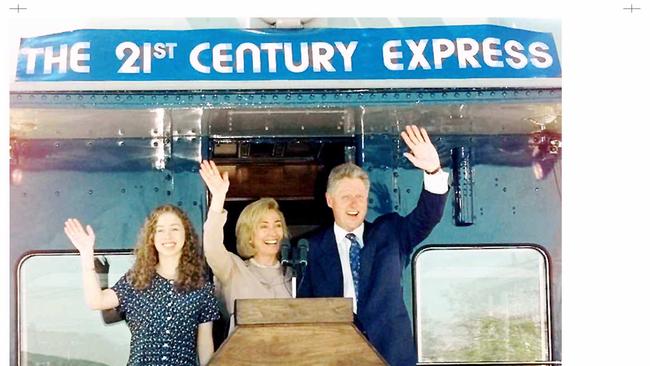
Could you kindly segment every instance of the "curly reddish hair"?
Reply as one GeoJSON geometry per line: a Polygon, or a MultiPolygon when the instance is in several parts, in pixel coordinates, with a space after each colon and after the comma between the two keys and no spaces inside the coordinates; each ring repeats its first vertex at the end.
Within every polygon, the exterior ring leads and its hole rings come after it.
{"type": "Polygon", "coordinates": [[[173,205],[168,204],[157,207],[149,215],[140,231],[138,242],[134,250],[134,254],[136,258],[135,263],[129,273],[129,279],[136,289],[141,290],[150,286],[156,271],[155,267],[159,261],[158,254],[154,243],[155,227],[160,216],[165,213],[172,213],[178,216],[183,225],[185,233],[185,239],[177,271],[177,279],[173,282],[178,290],[184,291],[201,288],[205,282],[206,267],[202,255],[199,250],[200,244],[196,233],[188,217],[184,211],[173,205]]]}

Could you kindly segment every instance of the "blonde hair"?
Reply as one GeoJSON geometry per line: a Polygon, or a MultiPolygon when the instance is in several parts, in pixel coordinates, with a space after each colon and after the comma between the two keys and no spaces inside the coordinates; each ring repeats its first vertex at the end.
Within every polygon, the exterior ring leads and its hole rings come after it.
{"type": "Polygon", "coordinates": [[[163,213],[173,213],[181,220],[185,233],[185,240],[177,270],[177,279],[174,283],[176,288],[183,291],[193,289],[199,289],[204,285],[206,269],[202,255],[199,249],[200,245],[197,235],[187,215],[179,208],[169,204],[158,207],[151,212],[141,229],[137,245],[134,250],[135,262],[129,273],[128,278],[136,289],[141,290],[150,286],[155,273],[155,267],[159,260],[154,241],[156,224],[163,213]]]}
{"type": "Polygon", "coordinates": [[[289,238],[288,231],[284,216],[280,210],[277,201],[272,198],[262,198],[246,206],[239,216],[236,225],[237,250],[239,255],[245,259],[252,257],[258,252],[252,241],[255,229],[266,213],[270,211],[275,211],[280,218],[282,226],[283,238],[289,238]]]}
{"type": "Polygon", "coordinates": [[[353,179],[356,178],[361,180],[365,186],[368,191],[370,186],[369,178],[367,172],[360,167],[355,164],[351,163],[345,163],[339,165],[332,169],[328,177],[327,188],[326,193],[332,194],[341,180],[345,178],[349,178],[353,179]]]}

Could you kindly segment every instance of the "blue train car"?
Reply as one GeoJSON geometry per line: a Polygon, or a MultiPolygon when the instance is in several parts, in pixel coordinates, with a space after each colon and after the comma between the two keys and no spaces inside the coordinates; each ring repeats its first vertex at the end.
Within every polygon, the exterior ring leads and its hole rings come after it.
{"type": "MultiPolygon", "coordinates": [[[[10,92],[10,161],[11,365],[119,365],[127,363],[130,335],[123,321],[107,325],[98,313],[84,308],[79,259],[62,231],[65,218],[78,216],[95,227],[98,253],[110,264],[102,280],[111,285],[132,265],[131,250],[147,212],[166,202],[183,208],[200,232],[210,199],[197,170],[199,161],[210,158],[231,175],[231,188],[226,206],[231,218],[226,228],[226,245],[234,251],[234,219],[247,203],[264,195],[277,198],[295,241],[305,233],[333,219],[324,199],[326,175],[333,166],[346,161],[356,162],[370,173],[369,221],[392,210],[405,215],[416,206],[423,176],[401,155],[406,149],[398,134],[409,123],[426,128],[453,179],[443,220],[415,251],[403,275],[403,295],[410,312],[419,365],[561,365],[561,230],[562,96],[558,23],[486,18],[473,23],[436,19],[401,19],[399,25],[383,19],[349,19],[249,19],[245,27],[233,19],[158,22],[155,29],[140,23],[128,29],[90,23],[80,29],[23,38],[17,56],[16,77],[10,92]]],[[[224,341],[227,323],[215,331],[215,342],[224,341]]]]}

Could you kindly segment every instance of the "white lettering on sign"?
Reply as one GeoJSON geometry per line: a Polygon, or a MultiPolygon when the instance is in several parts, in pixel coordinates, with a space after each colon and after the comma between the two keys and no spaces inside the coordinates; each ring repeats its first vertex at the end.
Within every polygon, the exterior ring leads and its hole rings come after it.
{"type": "Polygon", "coordinates": [[[520,69],[524,68],[527,64],[528,60],[523,53],[520,52],[524,50],[524,46],[520,43],[514,40],[507,40],[504,46],[505,50],[509,57],[505,59],[509,66],[515,69],[520,69]]]}
{"type": "Polygon", "coordinates": [[[204,51],[209,49],[210,45],[207,41],[196,46],[191,50],[189,58],[191,67],[199,72],[207,74],[211,73],[210,72],[210,68],[200,63],[199,58],[200,54],[204,51]]]}
{"type": "Polygon", "coordinates": [[[353,68],[352,59],[359,41],[352,41],[348,43],[337,42],[333,44],[326,42],[299,42],[299,57],[294,54],[294,44],[289,42],[281,43],[263,43],[257,44],[248,42],[237,45],[233,52],[233,43],[218,43],[213,46],[207,42],[199,44],[192,49],[189,56],[189,62],[193,69],[199,72],[207,74],[213,71],[219,73],[243,73],[247,72],[258,73],[265,72],[276,73],[280,57],[288,72],[301,73],[310,69],[314,72],[337,72],[334,60],[342,62],[344,72],[351,72],[353,68]],[[212,49],[211,58],[203,52],[212,49]]]}
{"type": "Polygon", "coordinates": [[[507,40],[501,48],[501,39],[493,37],[488,37],[480,41],[466,37],[453,40],[444,38],[434,39],[429,43],[429,39],[414,40],[410,39],[402,40],[390,40],[384,43],[382,49],[383,63],[386,69],[393,71],[399,71],[404,70],[404,63],[408,62],[408,70],[415,70],[419,68],[426,70],[431,70],[431,59],[435,70],[443,69],[445,61],[455,56],[459,69],[488,67],[493,68],[500,68],[504,67],[503,55],[505,50],[505,61],[511,68],[521,69],[527,66],[529,62],[536,68],[547,68],[553,65],[554,60],[549,51],[550,47],[545,43],[537,41],[531,43],[526,47],[516,40],[507,40]],[[406,42],[407,48],[402,48],[402,41],[406,42]]]}
{"type": "Polygon", "coordinates": [[[213,57],[213,66],[216,71],[222,73],[232,73],[233,69],[232,66],[228,66],[228,63],[232,62],[232,55],[228,54],[227,52],[232,49],[232,45],[223,43],[215,46],[212,51],[213,57]]]}
{"type": "Polygon", "coordinates": [[[415,70],[419,66],[426,70],[430,70],[431,66],[424,56],[425,48],[428,42],[426,38],[416,42],[412,40],[406,40],[406,42],[413,55],[408,67],[408,70],[415,70]]]}
{"type": "Polygon", "coordinates": [[[276,56],[277,51],[281,50],[283,46],[282,43],[264,43],[260,45],[261,50],[266,51],[268,58],[268,68],[269,72],[273,73],[277,72],[277,54],[276,56]]]}
{"type": "Polygon", "coordinates": [[[541,42],[533,42],[529,47],[529,51],[533,57],[530,60],[533,65],[539,68],[547,68],[551,66],[553,62],[553,58],[545,51],[549,51],[549,47],[545,44],[541,42]]]}
{"type": "Polygon", "coordinates": [[[471,38],[460,38],[456,39],[459,68],[467,68],[467,62],[474,68],[480,68],[481,66],[475,57],[479,51],[479,46],[477,41],[471,38]]]}
{"type": "Polygon", "coordinates": [[[433,39],[432,42],[433,47],[434,65],[435,69],[441,69],[442,67],[443,60],[452,56],[455,52],[455,45],[451,40],[447,39],[433,39]]]}
{"type": "Polygon", "coordinates": [[[403,65],[397,60],[401,60],[403,56],[403,53],[399,51],[399,47],[401,47],[401,41],[397,40],[393,40],[384,43],[383,48],[383,58],[384,64],[387,69],[396,71],[403,70],[403,65]]]}
{"type": "Polygon", "coordinates": [[[344,65],[344,71],[348,72],[352,72],[352,57],[356,49],[358,42],[356,41],[351,41],[347,46],[342,42],[335,42],[336,47],[343,59],[344,65]]]}
{"type": "Polygon", "coordinates": [[[30,75],[37,73],[37,61],[41,61],[42,69],[38,70],[44,74],[52,74],[55,69],[57,73],[63,74],[71,71],[77,73],[90,73],[90,67],[88,63],[90,60],[90,55],[88,51],[90,50],[90,42],[77,42],[69,46],[66,43],[58,46],[50,46],[39,48],[21,48],[20,53],[27,56],[25,73],[30,75]]]}
{"type": "Polygon", "coordinates": [[[119,44],[115,50],[115,55],[120,61],[124,61],[118,71],[118,73],[136,74],[141,72],[147,74],[152,72],[152,56],[159,60],[167,58],[174,59],[174,48],[178,45],[175,43],[168,43],[158,42],[153,44],[149,42],[145,42],[140,46],[133,42],[127,41],[119,44]]]}
{"type": "Polygon", "coordinates": [[[502,51],[498,47],[502,41],[499,39],[490,37],[483,40],[482,47],[483,59],[487,66],[494,67],[503,67],[504,63],[499,59],[502,55],[502,51]],[[491,46],[496,46],[494,48],[491,46]]]}
{"type": "Polygon", "coordinates": [[[90,53],[84,53],[83,50],[90,49],[90,42],[78,42],[74,43],[70,49],[70,67],[72,71],[79,73],[90,73],[90,66],[87,65],[86,62],[90,61],[90,53]]]}
{"type": "Polygon", "coordinates": [[[253,73],[261,73],[261,67],[260,50],[255,44],[251,43],[242,43],[237,47],[236,52],[236,71],[239,73],[245,73],[245,54],[250,53],[252,61],[252,69],[253,73]]]}
{"type": "MultiPolygon", "coordinates": [[[[222,43],[209,42],[192,43],[178,49],[178,43],[166,42],[147,42],[127,40],[116,45],[113,51],[116,59],[95,56],[94,71],[103,76],[116,72],[120,74],[153,74],[153,80],[172,70],[186,71],[188,65],[179,63],[189,63],[190,69],[202,74],[273,74],[279,71],[290,74],[311,73],[352,73],[354,68],[354,55],[359,48],[359,41],[325,41],[321,40],[307,41],[222,43]],[[182,49],[181,59],[172,67],[164,62],[175,58],[182,49]]],[[[493,37],[421,38],[411,39],[389,39],[379,44],[371,43],[362,45],[358,63],[363,62],[360,75],[375,74],[384,77],[376,68],[383,64],[385,70],[407,73],[411,72],[420,73],[419,77],[428,77],[423,73],[446,69],[452,71],[449,77],[454,77],[459,70],[476,69],[489,76],[490,69],[503,68],[518,70],[544,69],[552,67],[556,63],[554,45],[533,39],[521,40],[493,37]]],[[[91,73],[91,42],[86,41],[55,44],[51,41],[40,46],[20,48],[22,72],[27,75],[39,74],[44,75],[73,73],[86,74],[91,73]]],[[[263,79],[269,75],[251,77],[263,79]]],[[[100,52],[107,52],[103,45],[100,52]]],[[[448,77],[443,73],[438,77],[448,77]]]]}

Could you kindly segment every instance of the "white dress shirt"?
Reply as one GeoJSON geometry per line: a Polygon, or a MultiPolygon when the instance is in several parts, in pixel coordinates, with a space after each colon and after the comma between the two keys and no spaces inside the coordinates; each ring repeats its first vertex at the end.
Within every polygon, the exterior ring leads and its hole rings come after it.
{"type": "MultiPolygon", "coordinates": [[[[334,232],[337,244],[338,251],[341,263],[343,278],[343,297],[349,298],[353,298],[353,312],[356,313],[356,299],[350,264],[349,253],[351,245],[351,241],[345,237],[349,232],[339,226],[335,222],[334,227],[334,232]]],[[[362,224],[352,232],[357,237],[357,241],[362,249],[364,245],[363,240],[364,224],[362,224]]]]}
{"type": "MultiPolygon", "coordinates": [[[[355,294],[351,268],[350,267],[349,252],[351,245],[351,241],[345,237],[349,232],[334,223],[334,232],[342,270],[343,280],[343,297],[349,298],[353,298],[353,312],[357,314],[357,300],[355,294]]],[[[447,193],[448,188],[448,181],[449,173],[441,171],[431,175],[424,173],[424,189],[432,193],[439,194],[447,193]]],[[[361,248],[365,247],[363,242],[364,222],[361,225],[351,232],[356,236],[361,248]]]]}

